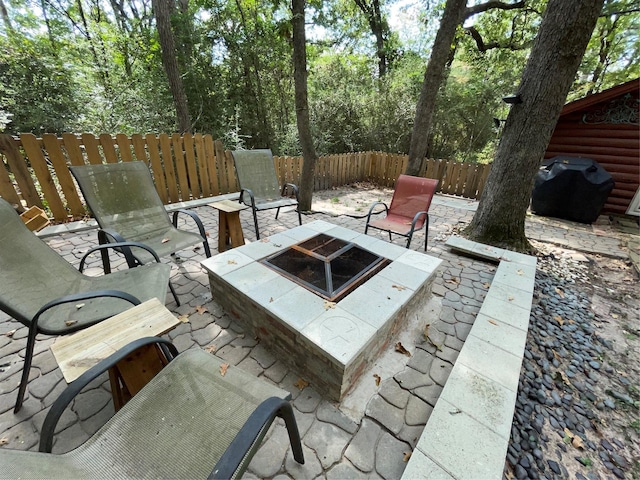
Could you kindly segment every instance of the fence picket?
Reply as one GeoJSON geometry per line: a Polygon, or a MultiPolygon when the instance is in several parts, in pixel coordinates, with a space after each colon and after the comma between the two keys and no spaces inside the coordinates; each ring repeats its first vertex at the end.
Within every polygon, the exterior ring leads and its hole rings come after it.
{"type": "Polygon", "coordinates": [[[180,198],[179,196],[180,201],[187,201],[191,198],[184,155],[183,138],[181,134],[175,133],[171,136],[171,143],[173,151],[173,157],[175,164],[179,186],[180,198]]]}
{"type": "Polygon", "coordinates": [[[49,169],[39,141],[33,134],[24,134],[21,138],[24,150],[38,181],[43,194],[56,220],[67,220],[67,212],[58,194],[56,185],[49,169]]]}
{"type": "Polygon", "coordinates": [[[86,211],[80,199],[67,164],[66,159],[61,147],[62,146],[55,134],[43,134],[42,139],[43,146],[54,169],[59,183],[71,214],[75,217],[84,216],[86,211]]]}
{"type": "Polygon", "coordinates": [[[84,133],[80,135],[84,146],[85,152],[90,164],[99,165],[103,163],[102,156],[100,152],[98,140],[94,135],[88,133],[84,133]]]}
{"type": "Polygon", "coordinates": [[[133,160],[131,149],[131,143],[127,135],[123,134],[117,134],[115,140],[118,146],[118,150],[120,155],[121,160],[124,162],[129,162],[133,160]]]}
{"type": "Polygon", "coordinates": [[[201,192],[199,182],[199,178],[194,148],[194,142],[193,135],[186,133],[183,136],[183,141],[184,153],[186,161],[188,180],[188,184],[194,198],[201,198],[201,192]]]}
{"type": "Polygon", "coordinates": [[[158,146],[158,140],[154,134],[146,134],[145,138],[147,149],[149,156],[149,161],[155,182],[157,190],[164,204],[169,203],[169,198],[167,186],[159,149],[158,146]]]}
{"type": "MultiPolygon", "coordinates": [[[[13,174],[16,182],[28,206],[34,206],[43,207],[42,203],[39,197],[33,181],[23,157],[20,152],[17,144],[10,135],[0,134],[0,151],[6,159],[9,169],[13,174]]],[[[3,187],[0,191],[2,197],[11,203],[21,207],[20,197],[9,177],[8,172],[2,167],[3,173],[1,180],[3,187]],[[5,178],[4,173],[7,173],[5,178]]]]}
{"type": "Polygon", "coordinates": [[[107,163],[118,163],[118,156],[115,150],[114,144],[114,140],[112,136],[108,134],[101,134],[99,137],[99,142],[102,148],[103,152],[105,158],[107,163]]]}
{"type": "Polygon", "coordinates": [[[207,197],[211,196],[210,177],[208,169],[208,163],[206,159],[206,152],[204,144],[203,136],[201,133],[197,133],[194,137],[195,148],[196,154],[199,177],[203,196],[207,197]]]}

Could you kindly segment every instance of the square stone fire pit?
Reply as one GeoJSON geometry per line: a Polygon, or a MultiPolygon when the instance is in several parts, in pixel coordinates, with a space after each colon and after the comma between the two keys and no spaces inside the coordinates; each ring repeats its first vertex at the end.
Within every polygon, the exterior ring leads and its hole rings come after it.
{"type": "MultiPolygon", "coordinates": [[[[248,330],[247,334],[254,335],[280,359],[287,363],[329,399],[340,401],[362,373],[393,340],[395,334],[403,328],[410,316],[429,300],[431,281],[441,260],[323,221],[316,221],[216,255],[201,263],[208,272],[213,299],[248,330]],[[363,283],[350,287],[346,295],[336,302],[328,301],[333,297],[314,293],[312,288],[281,274],[276,267],[264,265],[263,261],[279,257],[282,253],[318,243],[318,239],[298,245],[314,237],[321,239],[337,239],[340,248],[349,250],[350,244],[369,255],[381,257],[379,269],[371,274],[363,274],[363,283]]],[[[318,253],[331,257],[333,250],[318,253]]]]}

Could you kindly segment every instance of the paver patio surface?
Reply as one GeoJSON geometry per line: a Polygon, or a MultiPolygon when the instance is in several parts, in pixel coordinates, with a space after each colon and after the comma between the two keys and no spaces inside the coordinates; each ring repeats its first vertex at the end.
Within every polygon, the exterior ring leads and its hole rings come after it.
{"type": "MultiPolygon", "coordinates": [[[[204,258],[203,248],[181,251],[177,260],[167,259],[172,265],[172,280],[183,305],[178,307],[169,294],[167,307],[177,315],[187,316],[188,320],[167,335],[180,351],[203,347],[228,362],[276,384],[292,393],[292,400],[302,438],[306,462],[302,467],[290,455],[286,431],[280,422],[272,428],[250,466],[245,478],[400,478],[409,454],[415,446],[444,386],[490,286],[496,268],[494,264],[456,255],[444,246],[445,239],[472,219],[477,202],[437,195],[430,210],[429,253],[443,261],[432,288],[433,297],[397,340],[412,354],[407,356],[390,347],[363,377],[352,393],[339,404],[328,401],[311,384],[303,388],[304,373],[291,370],[256,340],[246,334],[237,322],[224,312],[211,295],[207,275],[199,264],[204,258]]],[[[48,409],[66,385],[49,348],[56,338],[40,336],[37,342],[27,396],[22,410],[16,415],[13,411],[28,329],[0,312],[0,438],[8,449],[36,450],[41,426],[48,409]]],[[[88,439],[114,412],[106,374],[77,397],[58,425],[54,453],[68,451],[88,439]]],[[[588,251],[604,244],[607,254],[625,254],[619,237],[590,229],[531,218],[527,222],[527,235],[547,241],[551,238],[576,249],[588,251]]],[[[95,229],[46,238],[47,242],[71,263],[77,265],[82,254],[97,242],[95,229]]],[[[268,211],[259,213],[261,236],[265,237],[297,226],[297,214],[282,211],[278,220],[268,211]]],[[[361,211],[354,212],[354,216],[319,213],[303,216],[303,224],[312,220],[324,220],[362,233],[365,229],[361,211]]],[[[218,212],[210,207],[198,207],[197,211],[207,228],[212,252],[216,249],[218,212]]],[[[251,212],[243,211],[240,215],[246,240],[255,241],[251,212]]],[[[414,238],[411,248],[423,252],[424,235],[421,231],[414,238]]],[[[88,273],[100,271],[100,259],[97,255],[89,265],[88,273]]],[[[335,192],[317,192],[316,198],[331,199],[335,192]]],[[[379,200],[378,191],[369,200],[379,200]]],[[[403,238],[395,241],[403,246],[403,238]]]]}

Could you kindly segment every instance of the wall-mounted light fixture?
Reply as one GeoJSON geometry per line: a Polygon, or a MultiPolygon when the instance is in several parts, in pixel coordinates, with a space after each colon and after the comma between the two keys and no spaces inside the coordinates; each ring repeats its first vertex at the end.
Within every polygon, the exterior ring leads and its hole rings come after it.
{"type": "Polygon", "coordinates": [[[502,99],[505,103],[510,104],[518,104],[522,103],[522,99],[520,95],[521,94],[516,94],[514,95],[513,95],[502,97],[502,99]]]}

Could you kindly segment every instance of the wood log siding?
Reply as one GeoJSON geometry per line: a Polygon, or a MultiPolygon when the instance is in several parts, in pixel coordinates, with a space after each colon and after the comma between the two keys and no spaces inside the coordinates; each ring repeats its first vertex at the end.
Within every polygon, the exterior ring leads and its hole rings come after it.
{"type": "MultiPolygon", "coordinates": [[[[47,208],[55,221],[63,222],[84,217],[87,213],[86,206],[67,166],[140,160],[149,165],[160,197],[165,204],[235,192],[239,190],[230,151],[225,151],[222,143],[207,135],[152,134],[127,136],[123,134],[113,136],[106,134],[98,136],[84,133],[80,135],[64,134],[59,138],[50,133],[38,138],[31,134],[22,134],[18,137],[0,134],[0,197],[23,208],[33,206],[47,208]]],[[[365,181],[386,187],[393,187],[398,177],[406,168],[409,156],[380,152],[360,152],[319,157],[314,177],[314,190],[326,190],[344,185],[365,181]]],[[[462,163],[450,160],[424,159],[420,175],[439,179],[439,192],[473,199],[480,198],[491,165],[462,163]]],[[[273,158],[280,183],[299,183],[302,170],[302,157],[284,157],[273,158]]]]}
{"type": "Polygon", "coordinates": [[[544,157],[549,159],[557,155],[592,158],[611,174],[616,183],[604,206],[603,213],[624,214],[638,188],[640,180],[640,136],[638,132],[638,116],[639,80],[635,79],[602,92],[589,96],[566,105],[557,124],[544,157]],[[631,112],[635,108],[635,117],[631,112]]]}

